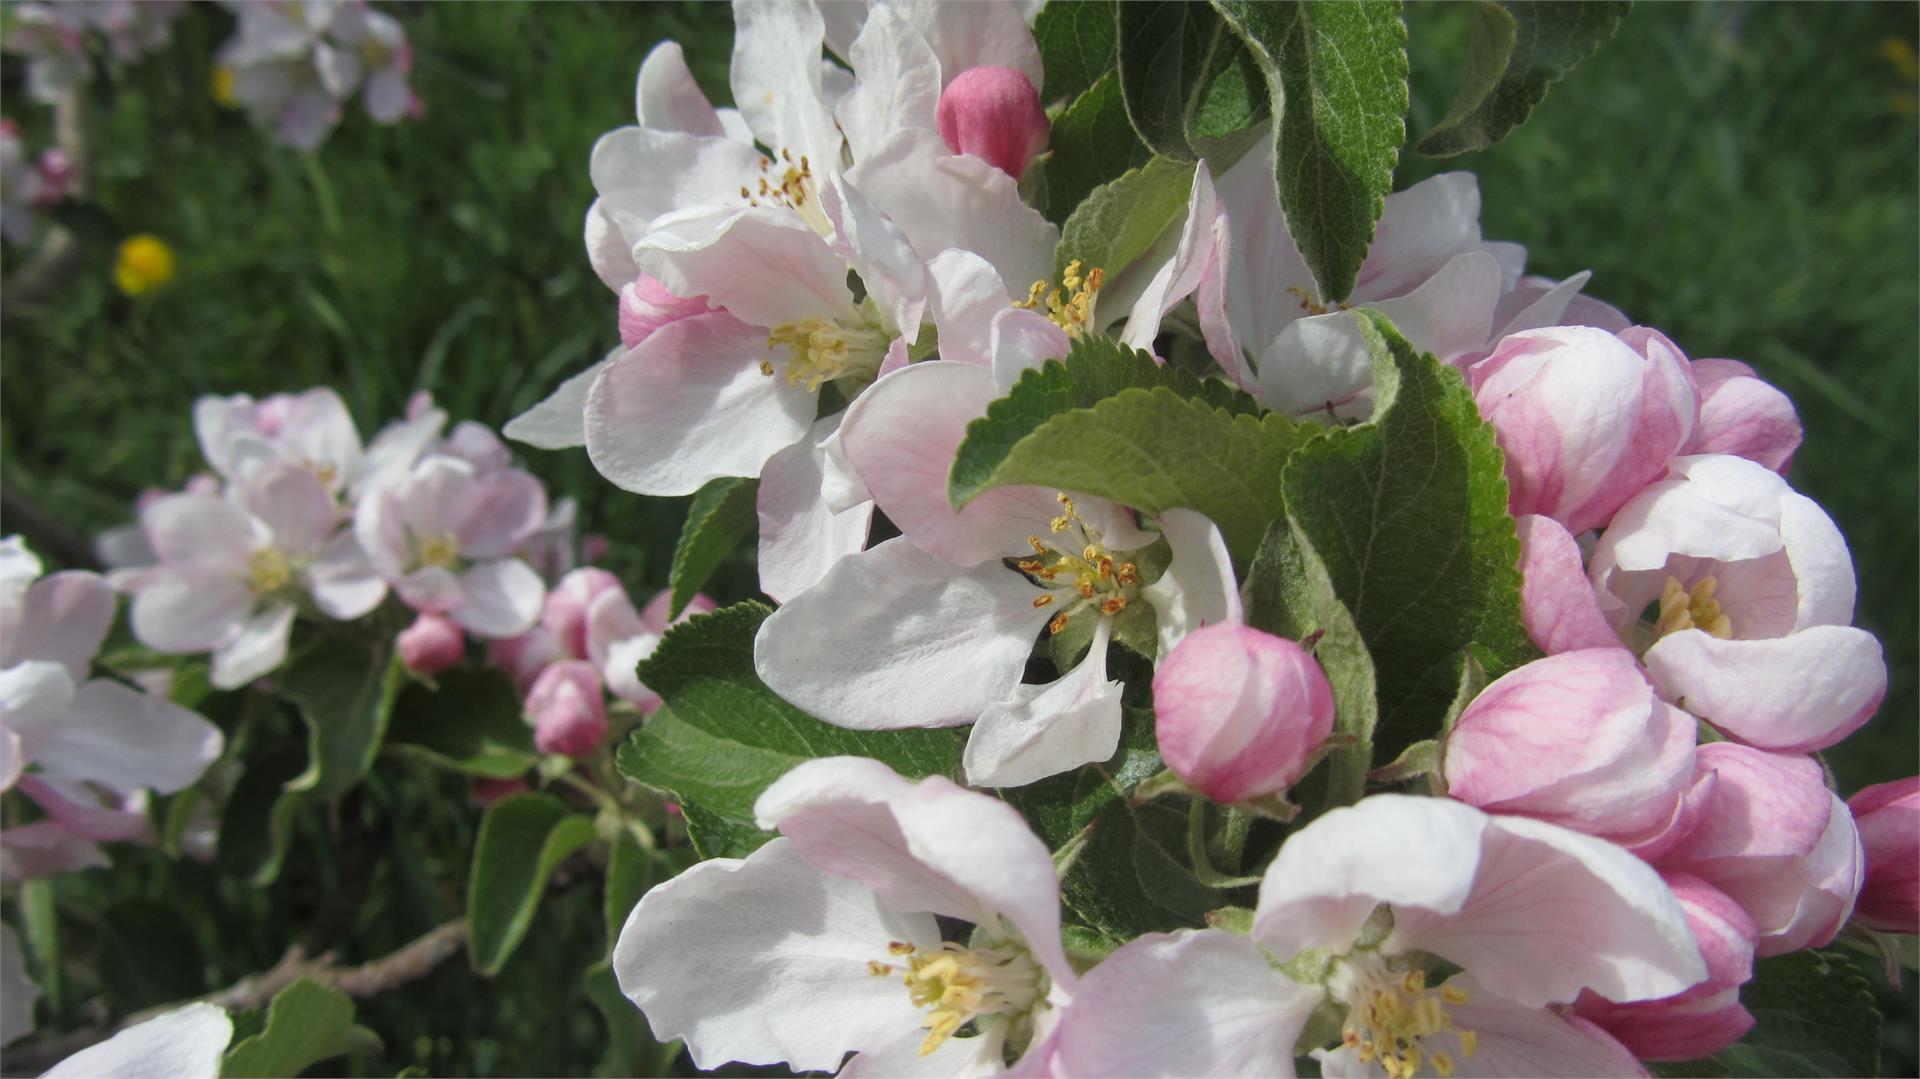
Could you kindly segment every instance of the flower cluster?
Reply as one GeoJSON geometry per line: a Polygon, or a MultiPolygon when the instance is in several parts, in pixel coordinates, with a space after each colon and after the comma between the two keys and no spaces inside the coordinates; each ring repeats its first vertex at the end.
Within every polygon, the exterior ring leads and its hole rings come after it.
{"type": "Polygon", "coordinates": [[[224,105],[241,107],[280,142],[303,151],[315,150],[340,122],[343,103],[360,91],[367,114],[378,124],[391,124],[421,115],[424,107],[407,82],[412,65],[412,49],[399,22],[360,0],[251,0],[226,4],[238,21],[234,36],[219,49],[212,93],[224,105]]]}
{"type": "Polygon", "coordinates": [[[33,99],[54,104],[69,88],[85,82],[93,75],[89,51],[96,36],[104,42],[110,56],[118,63],[129,63],[168,44],[173,22],[188,10],[185,0],[60,0],[56,2],[26,2],[11,7],[10,22],[0,49],[28,58],[28,90],[33,99]]]}
{"type": "MultiPolygon", "coordinates": [[[[540,448],[582,447],[606,479],[642,495],[685,495],[724,477],[757,477],[760,589],[780,603],[752,642],[758,680],[802,712],[854,732],[971,725],[958,774],[911,781],[877,760],[841,756],[802,763],[759,795],[753,815],[777,837],[744,858],[715,858],[649,893],[632,913],[614,956],[621,984],[663,1039],[682,1038],[702,1068],[733,1060],[847,1074],[1285,1075],[1309,1052],[1328,1075],[1639,1074],[1641,1059],[1685,1059],[1721,1050],[1753,1024],[1739,999],[1755,960],[1832,941],[1866,894],[1881,897],[1860,921],[1913,931],[1912,785],[1861,792],[1855,810],[1878,815],[1873,845],[1812,756],[1867,722],[1887,684],[1878,642],[1851,624],[1855,584],[1846,546],[1828,516],[1780,478],[1802,436],[1791,402],[1740,362],[1690,359],[1665,336],[1580,293],[1587,280],[1527,277],[1524,248],[1481,238],[1475,178],[1448,172],[1390,197],[1350,294],[1324,295],[1281,210],[1271,149],[1193,168],[1185,209],[1143,256],[1109,267],[1064,258],[1060,230],[1024,201],[1031,165],[1049,142],[1039,50],[1020,6],[925,3],[835,6],[739,0],[731,110],[713,108],[670,41],[640,68],[637,119],[595,146],[585,247],[611,291],[622,345],[506,429],[540,448]],[[991,485],[958,508],[948,495],[958,451],[1025,375],[1110,337],[1159,363],[1200,356],[1219,387],[1312,433],[1367,421],[1377,410],[1378,333],[1360,306],[1381,314],[1469,397],[1500,450],[1520,549],[1522,623],[1541,655],[1479,690],[1418,763],[1376,771],[1382,784],[1424,776],[1430,795],[1359,792],[1287,832],[1289,789],[1356,739],[1315,647],[1249,626],[1248,571],[1213,520],[1175,500],[1154,509],[1052,486],[991,485]],[[1263,871],[1254,910],[1098,947],[1064,936],[1056,864],[1094,855],[1047,848],[1016,809],[977,788],[1019,788],[1116,757],[1130,701],[1151,694],[1161,776],[1129,790],[1136,802],[1173,791],[1239,815],[1285,836],[1263,871]]],[[[600,585],[583,578],[547,632],[561,641],[600,585]]],[[[601,660],[568,648],[584,682],[601,660]]]]}

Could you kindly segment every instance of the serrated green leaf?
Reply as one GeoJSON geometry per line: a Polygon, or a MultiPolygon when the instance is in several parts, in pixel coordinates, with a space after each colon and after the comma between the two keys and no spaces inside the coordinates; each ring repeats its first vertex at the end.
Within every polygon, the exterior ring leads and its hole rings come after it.
{"type": "Polygon", "coordinates": [[[1375,665],[1350,611],[1339,598],[1320,556],[1283,522],[1276,522],[1265,536],[1247,577],[1245,617],[1252,627],[1296,640],[1320,633],[1312,652],[1328,679],[1336,705],[1335,732],[1353,740],[1329,754],[1325,766],[1310,776],[1300,793],[1325,806],[1352,804],[1364,794],[1366,775],[1371,765],[1374,733],[1378,717],[1375,665]]]}
{"type": "Polygon", "coordinates": [[[597,836],[591,817],[578,813],[558,798],[542,792],[523,792],[500,800],[488,809],[477,836],[468,888],[467,911],[470,922],[469,951],[475,970],[490,976],[500,971],[526,934],[552,872],[562,859],[597,836]]]}
{"type": "Polygon", "coordinates": [[[354,1023],[355,1007],[348,995],[303,977],[279,991],[268,1006],[264,1028],[258,1033],[240,1040],[226,1053],[220,1074],[226,1079],[267,1079],[299,1075],[314,1065],[342,1056],[381,1053],[383,1046],[375,1032],[354,1023]]]}
{"type": "Polygon", "coordinates": [[[1196,156],[1207,160],[1214,175],[1221,175],[1265,134],[1261,126],[1271,118],[1271,104],[1258,60],[1231,29],[1222,24],[1215,32],[1206,58],[1202,83],[1189,102],[1185,135],[1196,156]]]}
{"type": "Polygon", "coordinates": [[[1047,217],[1058,223],[1068,218],[1094,190],[1148,161],[1153,154],[1136,136],[1128,123],[1115,72],[1109,72],[1099,78],[1054,119],[1050,137],[1051,150],[1043,166],[1046,185],[1047,217]]]}
{"type": "Polygon", "coordinates": [[[1290,233],[1328,301],[1344,299],[1351,291],[1381,213],[1404,136],[1408,102],[1406,30],[1393,0],[1213,0],[1214,6],[1260,62],[1277,122],[1273,130],[1277,190],[1290,233]]]}
{"type": "Polygon", "coordinates": [[[1043,61],[1045,101],[1060,101],[1075,97],[1084,92],[1115,66],[1115,0],[1080,0],[1076,2],[1054,2],[1046,4],[1034,21],[1033,35],[1043,61]]]}
{"type": "Polygon", "coordinates": [[[1757,961],[1753,979],[1741,989],[1741,1002],[1754,1015],[1755,1026],[1741,1041],[1714,1056],[1700,1060],[1652,1066],[1662,1076],[1720,1076],[1765,1077],[1879,1075],[1882,1020],[1866,978],[1842,952],[1807,950],[1757,961]]]}
{"type": "Polygon", "coordinates": [[[677,617],[738,543],[756,532],[758,522],[756,508],[758,479],[723,477],[709,481],[695,494],[674,553],[670,574],[671,602],[670,617],[677,617]]]}
{"type": "Polygon", "coordinates": [[[1159,156],[1191,164],[1197,157],[1187,135],[1189,118],[1208,78],[1215,40],[1221,29],[1220,17],[1204,5],[1170,0],[1129,0],[1118,7],[1117,73],[1128,119],[1142,141],[1159,156]]]}
{"type": "Polygon", "coordinates": [[[800,762],[824,756],[853,755],[876,758],[908,778],[958,774],[964,735],[953,730],[852,731],[825,724],[785,702],[760,682],[753,665],[753,637],[771,610],[758,602],[744,602],[670,628],[656,651],[640,665],[640,679],[667,702],[616,755],[619,768],[628,778],[677,799],[685,812],[691,839],[703,857],[743,856],[772,837],[755,826],[752,805],[766,787],[800,762]]]}
{"type": "Polygon", "coordinates": [[[304,792],[325,800],[335,799],[357,784],[371,765],[382,744],[396,698],[405,679],[405,671],[387,643],[323,636],[297,655],[276,677],[279,694],[297,707],[309,731],[309,762],[306,770],[287,784],[288,792],[304,792]]]}
{"type": "Polygon", "coordinates": [[[1587,0],[1577,3],[1524,0],[1476,0],[1470,33],[1467,77],[1447,116],[1419,140],[1415,149],[1424,156],[1441,157],[1482,149],[1495,143],[1520,126],[1544,98],[1551,86],[1613,36],[1631,8],[1629,0],[1587,0]]]}
{"type": "Polygon", "coordinates": [[[1146,256],[1163,233],[1184,217],[1195,169],[1191,166],[1156,157],[1089,191],[1065,221],[1056,251],[1055,276],[1061,275],[1068,264],[1078,259],[1086,269],[1098,268],[1111,277],[1118,275],[1146,256]]]}
{"type": "Polygon", "coordinates": [[[478,777],[516,778],[539,763],[541,756],[534,745],[531,729],[522,717],[522,699],[508,676],[497,668],[462,665],[439,674],[432,686],[410,681],[399,694],[386,743],[387,752],[478,777]]]}
{"type": "Polygon", "coordinates": [[[1435,735],[1460,683],[1460,664],[1469,645],[1480,644],[1490,679],[1537,655],[1520,624],[1518,541],[1508,505],[1502,455],[1459,373],[1411,347],[1383,316],[1361,310],[1359,326],[1373,353],[1374,416],[1364,425],[1330,431],[1301,443],[1290,456],[1283,478],[1287,518],[1296,539],[1318,556],[1337,597],[1350,611],[1377,673],[1379,715],[1374,747],[1389,760],[1413,741],[1435,735]]]}
{"type": "Polygon", "coordinates": [[[1276,478],[1295,440],[1295,424],[1277,412],[1257,416],[1249,398],[1243,411],[1238,391],[1153,364],[1144,354],[1096,339],[1083,339],[1064,362],[1026,372],[1008,395],[990,405],[985,416],[971,423],[949,476],[949,499],[958,507],[988,488],[1014,484],[1046,486],[1109,498],[1150,513],[1183,506],[1202,513],[1219,526],[1230,550],[1244,565],[1282,505],[1276,478]]]}

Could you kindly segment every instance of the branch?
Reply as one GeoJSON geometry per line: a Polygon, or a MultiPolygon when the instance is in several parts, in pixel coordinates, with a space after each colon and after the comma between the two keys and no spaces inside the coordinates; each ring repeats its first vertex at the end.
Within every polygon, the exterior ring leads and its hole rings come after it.
{"type": "Polygon", "coordinates": [[[116,1023],[103,1021],[7,1051],[4,1065],[5,1074],[37,1074],[56,1063],[131,1026],[191,1003],[207,1001],[230,1011],[263,1009],[279,991],[304,977],[357,998],[373,997],[421,978],[464,946],[470,929],[464,917],[439,926],[389,955],[354,967],[338,967],[331,952],[311,959],[299,944],[290,947],[280,961],[267,971],[242,978],[231,986],[203,997],[156,1006],[133,1014],[116,1023]]]}

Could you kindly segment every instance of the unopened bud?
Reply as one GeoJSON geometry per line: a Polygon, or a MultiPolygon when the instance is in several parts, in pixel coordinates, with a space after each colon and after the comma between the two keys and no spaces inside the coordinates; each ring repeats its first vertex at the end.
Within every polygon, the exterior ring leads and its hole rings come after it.
{"type": "Polygon", "coordinates": [[[535,725],[534,743],[544,753],[578,757],[592,753],[601,744],[607,729],[603,692],[598,672],[589,661],[567,660],[549,665],[536,680],[526,699],[525,706],[535,725]]]}
{"type": "Polygon", "coordinates": [[[1233,803],[1283,792],[1303,775],[1332,730],[1335,708],[1329,683],[1315,659],[1294,642],[1241,625],[1218,624],[1191,631],[1167,655],[1154,675],[1156,733],[1163,760],[1184,783],[1216,802],[1233,803]]]}
{"type": "Polygon", "coordinates": [[[983,66],[967,69],[954,78],[943,91],[937,107],[937,127],[945,143],[955,154],[969,154],[982,158],[1017,179],[1032,159],[1048,146],[1049,126],[1036,89],[1024,73],[1008,67],[983,66]]]}
{"type": "Polygon", "coordinates": [[[465,650],[465,634],[459,626],[442,615],[422,612],[412,624],[398,634],[396,641],[403,662],[410,672],[428,676],[437,674],[455,665],[463,658],[465,650]]]}

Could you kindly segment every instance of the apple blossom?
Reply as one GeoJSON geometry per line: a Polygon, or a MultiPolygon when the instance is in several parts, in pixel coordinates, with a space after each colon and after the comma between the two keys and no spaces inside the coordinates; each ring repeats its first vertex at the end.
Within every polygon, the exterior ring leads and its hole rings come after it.
{"type": "Polygon", "coordinates": [[[1554,324],[1586,280],[1584,273],[1536,296],[1518,310],[1502,309],[1502,296],[1514,288],[1525,256],[1519,245],[1482,241],[1478,222],[1480,195],[1471,173],[1446,173],[1389,196],[1351,294],[1339,306],[1327,303],[1287,229],[1274,188],[1272,151],[1264,145],[1246,155],[1218,179],[1218,194],[1232,243],[1198,288],[1199,321],[1210,352],[1228,375],[1274,409],[1301,416],[1325,411],[1337,419],[1365,418],[1371,408],[1371,361],[1349,307],[1369,306],[1388,316],[1416,348],[1457,363],[1477,358],[1493,340],[1517,331],[1554,324]]]}
{"type": "Polygon", "coordinates": [[[513,637],[531,628],[540,614],[546,590],[537,573],[511,553],[546,521],[546,494],[536,479],[522,471],[507,470],[480,477],[466,461],[436,455],[419,461],[405,479],[378,486],[361,502],[355,517],[355,533],[369,560],[406,603],[417,610],[444,614],[477,637],[513,637]]]}
{"type": "Polygon", "coordinates": [[[1629,652],[1617,647],[1566,652],[1528,663],[1492,682],[1471,701],[1446,737],[1442,769],[1450,796],[1493,813],[1523,815],[1612,840],[1645,856],[1650,848],[1669,846],[1695,771],[1695,722],[1690,715],[1658,699],[1629,652]]]}
{"type": "Polygon", "coordinates": [[[541,625],[556,641],[565,652],[576,659],[587,659],[588,620],[589,612],[596,600],[611,592],[625,592],[619,580],[607,571],[593,567],[583,567],[571,571],[561,578],[547,594],[541,618],[541,625]]]}
{"type": "Polygon", "coordinates": [[[660,697],[638,680],[637,665],[654,651],[669,628],[699,614],[715,611],[715,602],[705,595],[694,595],[677,617],[669,618],[672,599],[671,590],[661,590],[637,613],[623,588],[599,592],[587,609],[582,658],[588,659],[599,671],[609,691],[649,715],[660,707],[660,697]]]}
{"type": "Polygon", "coordinates": [[[340,121],[341,102],[363,87],[366,110],[377,123],[391,124],[419,111],[420,105],[405,81],[411,66],[411,50],[397,21],[370,9],[363,0],[261,0],[247,3],[228,2],[237,22],[235,34],[220,48],[214,94],[224,103],[244,107],[257,122],[272,129],[278,140],[301,151],[315,150],[340,121]]]}
{"type": "Polygon", "coordinates": [[[1656,332],[1636,327],[1619,336],[1588,327],[1553,327],[1507,335],[1469,371],[1477,403],[1504,451],[1512,513],[1548,515],[1576,534],[1605,524],[1619,507],[1662,473],[1667,460],[1682,448],[1692,431],[1699,404],[1685,357],[1656,332]]]}
{"type": "Polygon", "coordinates": [[[590,662],[568,659],[550,664],[538,675],[527,695],[525,707],[535,727],[534,740],[541,752],[575,757],[588,755],[598,748],[606,735],[607,723],[602,687],[598,671],[590,662]]]}
{"type": "Polygon", "coordinates": [[[404,472],[438,435],[446,417],[427,402],[407,419],[388,426],[365,448],[344,404],[332,389],[316,388],[297,394],[279,394],[257,401],[249,395],[198,398],[194,406],[194,427],[203,456],[216,473],[230,482],[243,483],[268,466],[287,460],[313,472],[330,492],[349,491],[357,496],[368,488],[404,472]]]}
{"type": "Polygon", "coordinates": [[[133,573],[123,586],[132,592],[132,627],[141,642],[165,653],[213,652],[212,682],[222,688],[237,688],[275,669],[284,661],[295,615],[303,593],[328,617],[348,621],[370,612],[384,597],[387,589],[350,531],[338,528],[337,507],[320,478],[303,466],[284,461],[267,466],[238,489],[234,499],[179,494],[156,502],[142,514],[142,523],[159,564],[133,573]]]}
{"type": "Polygon", "coordinates": [[[1744,743],[1784,752],[1814,750],[1832,745],[1866,722],[1878,707],[1887,684],[1880,643],[1864,630],[1851,627],[1856,583],[1845,541],[1826,513],[1763,466],[1736,456],[1706,455],[1673,459],[1667,477],[1646,488],[1620,509],[1594,549],[1588,568],[1600,610],[1623,640],[1640,649],[1651,680],[1665,695],[1744,743]],[[1651,627],[1641,617],[1647,609],[1656,612],[1651,627]]]}
{"type": "Polygon", "coordinates": [[[1169,559],[1157,577],[1140,567],[1156,537],[1135,527],[1127,510],[1105,500],[1023,487],[992,489],[955,512],[945,498],[945,476],[967,425],[995,394],[991,372],[977,365],[942,361],[915,365],[885,378],[852,406],[842,432],[847,457],[902,536],[835,562],[817,584],[792,597],[762,625],[755,642],[755,670],[773,691],[825,721],[858,730],[974,723],[965,763],[970,783],[1018,786],[1113,754],[1120,731],[1119,683],[1105,677],[1106,645],[1124,621],[1138,646],[1163,656],[1181,636],[1200,625],[1239,618],[1237,586],[1218,530],[1197,513],[1173,509],[1158,516],[1169,559]],[[1087,635],[1086,658],[1046,686],[1019,682],[1041,627],[1087,635]]]}
{"type": "Polygon", "coordinates": [[[1808,756],[1775,754],[1730,742],[1701,745],[1697,752],[1698,769],[1715,777],[1699,822],[1676,847],[1659,858],[1661,869],[1688,872],[1727,894],[1751,916],[1757,932],[1756,954],[1767,957],[1829,942],[1846,922],[1862,885],[1864,861],[1860,838],[1847,805],[1826,788],[1820,764],[1808,756]]]}
{"type": "Polygon", "coordinates": [[[1920,933],[1920,776],[1866,787],[1847,802],[1857,825],[1866,860],[1865,880],[1855,911],[1855,921],[1872,929],[1903,934],[1920,933]]]}
{"type": "Polygon", "coordinates": [[[430,613],[419,613],[412,624],[396,636],[396,645],[403,663],[408,670],[416,674],[430,676],[440,673],[459,663],[465,654],[465,634],[458,625],[442,615],[430,613]]]}
{"type": "Polygon", "coordinates": [[[1721,453],[1744,457],[1785,475],[1804,433],[1792,402],[1780,390],[1758,378],[1751,367],[1738,361],[1723,359],[1693,360],[1692,373],[1700,395],[1699,419],[1683,453],[1691,455],[1721,453]]]}
{"type": "Polygon", "coordinates": [[[769,787],[755,804],[757,822],[782,834],[747,857],[706,860],[643,896],[620,933],[612,961],[622,989],[644,1012],[657,1038],[683,1038],[696,1067],[712,1068],[733,1060],[760,1065],[782,1063],[798,1071],[832,1071],[853,1051],[840,1075],[976,1075],[1000,1073],[1030,1045],[1040,1045],[1078,980],[1061,947],[1059,890],[1050,853],[1011,806],[937,776],[910,783],[876,760],[835,756],[802,763],[769,787]],[[936,915],[977,927],[960,941],[943,941],[936,915]]]}
{"type": "Polygon", "coordinates": [[[35,100],[48,104],[56,103],[69,88],[86,82],[91,75],[86,42],[87,21],[85,8],[77,4],[29,2],[16,5],[9,11],[10,23],[0,47],[8,53],[27,57],[27,90],[35,100]]]}
{"type": "Polygon", "coordinates": [[[1530,639],[1543,652],[1550,655],[1577,649],[1617,647],[1620,641],[1600,611],[1599,604],[1587,575],[1579,545],[1566,528],[1553,518],[1537,515],[1516,516],[1516,529],[1521,546],[1519,566],[1522,576],[1521,615],[1530,639]]]}
{"type": "Polygon", "coordinates": [[[1588,989],[1624,1001],[1663,998],[1700,982],[1708,973],[1681,906],[1649,866],[1609,843],[1541,822],[1490,815],[1446,799],[1377,795],[1325,814],[1289,837],[1264,874],[1250,939],[1216,929],[1141,935],[1085,975],[1052,1040],[1055,1074],[1202,1075],[1292,1075],[1297,1041],[1317,1008],[1343,1018],[1339,1047],[1312,1050],[1326,1075],[1409,1077],[1429,1067],[1443,1076],[1462,1066],[1483,1075],[1642,1075],[1631,1054],[1599,1028],[1556,1011],[1588,989]],[[1428,985],[1435,958],[1460,970],[1439,985],[1428,985]]]}
{"type": "Polygon", "coordinates": [[[1755,1025],[1753,1016],[1739,1001],[1741,987],[1752,978],[1756,927],[1740,906],[1713,886],[1686,873],[1663,872],[1661,876],[1682,908],[1709,971],[1706,980],[1670,998],[1617,1005],[1589,992],[1577,999],[1573,1013],[1602,1027],[1640,1058],[1648,1060],[1686,1060],[1713,1055],[1741,1038],[1755,1025]]]}
{"type": "Polygon", "coordinates": [[[1282,793],[1303,775],[1332,729],[1335,705],[1327,679],[1311,655],[1294,642],[1246,626],[1224,623],[1197,628],[1184,636],[1160,662],[1153,679],[1156,739],[1163,759],[1177,777],[1215,802],[1232,803],[1282,793]]]}

